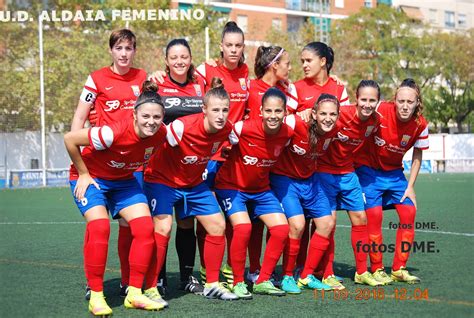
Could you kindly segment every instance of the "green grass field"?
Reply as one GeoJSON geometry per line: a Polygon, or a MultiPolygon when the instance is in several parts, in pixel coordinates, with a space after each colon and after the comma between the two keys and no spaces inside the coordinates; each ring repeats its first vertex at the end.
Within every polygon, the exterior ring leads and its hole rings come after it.
{"type": "MultiPolygon", "coordinates": [[[[119,267],[116,249],[117,225],[113,220],[107,269],[105,277],[105,293],[116,317],[137,317],[157,315],[171,317],[265,317],[337,315],[342,316],[389,316],[474,317],[474,272],[471,267],[474,260],[474,174],[435,174],[420,176],[417,183],[418,211],[417,222],[435,222],[437,229],[416,232],[417,242],[433,241],[439,253],[416,252],[410,259],[409,269],[415,274],[422,278],[422,284],[413,286],[397,283],[384,288],[384,299],[355,299],[358,287],[374,293],[372,289],[354,285],[352,279],[354,271],[354,262],[350,244],[350,231],[348,219],[344,212],[339,212],[336,236],[336,273],[345,278],[345,285],[350,293],[347,299],[334,300],[332,293],[323,298],[307,291],[300,295],[277,298],[256,295],[252,301],[224,302],[177,292],[178,268],[174,242],[170,243],[168,264],[170,291],[168,298],[171,308],[157,313],[126,310],[122,304],[123,299],[118,296],[119,276],[119,267]],[[403,294],[402,288],[406,288],[406,296],[413,298],[416,287],[428,293],[428,300],[396,299],[395,291],[398,287],[399,295],[403,294]]],[[[65,317],[88,316],[87,303],[84,299],[84,277],[82,267],[82,244],[84,224],[67,188],[48,188],[50,189],[0,190],[0,251],[1,317],[65,317]]],[[[395,211],[387,211],[384,223],[385,244],[394,242],[396,231],[387,229],[389,222],[398,222],[395,211]]],[[[385,265],[389,268],[394,254],[385,253],[385,265]]]]}

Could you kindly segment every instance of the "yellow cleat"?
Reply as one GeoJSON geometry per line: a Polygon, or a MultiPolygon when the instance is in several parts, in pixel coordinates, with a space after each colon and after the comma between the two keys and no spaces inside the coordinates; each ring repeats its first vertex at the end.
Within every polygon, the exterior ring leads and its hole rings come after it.
{"type": "Polygon", "coordinates": [[[111,316],[112,314],[112,310],[108,305],[105,299],[103,292],[97,292],[91,291],[91,296],[89,302],[89,311],[95,316],[111,316]]]}
{"type": "Polygon", "coordinates": [[[391,277],[385,272],[383,268],[379,268],[381,269],[377,269],[372,275],[376,280],[380,282],[384,285],[388,285],[392,283],[393,283],[393,281],[391,277]]]}
{"type": "Polygon", "coordinates": [[[374,287],[383,285],[383,284],[375,279],[370,272],[367,271],[362,274],[357,274],[357,272],[355,273],[354,282],[357,284],[363,284],[368,285],[374,287]]]}
{"type": "Polygon", "coordinates": [[[327,276],[329,277],[323,279],[322,282],[323,283],[329,286],[334,290],[344,290],[345,288],[345,286],[333,275],[327,276]]]}
{"type": "Polygon", "coordinates": [[[157,311],[163,309],[164,305],[151,300],[146,296],[142,294],[141,289],[135,287],[129,286],[128,294],[124,301],[124,306],[128,309],[141,309],[149,311],[157,311]]]}
{"type": "Polygon", "coordinates": [[[401,282],[405,282],[409,284],[416,284],[421,282],[420,278],[410,274],[406,268],[402,266],[399,270],[395,271],[392,270],[391,277],[393,281],[401,282]]]}
{"type": "Polygon", "coordinates": [[[157,288],[155,287],[145,290],[143,294],[148,298],[153,301],[163,305],[165,307],[163,308],[168,308],[169,305],[167,301],[162,298],[157,288]]]}

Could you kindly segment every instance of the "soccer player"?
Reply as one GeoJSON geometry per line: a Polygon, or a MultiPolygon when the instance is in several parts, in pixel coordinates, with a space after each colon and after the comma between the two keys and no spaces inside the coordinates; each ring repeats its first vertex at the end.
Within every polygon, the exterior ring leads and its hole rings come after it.
{"type": "Polygon", "coordinates": [[[379,105],[377,112],[380,123],[378,130],[363,151],[359,152],[356,158],[356,162],[359,167],[356,169],[366,201],[365,207],[367,216],[370,244],[380,248],[383,242],[382,229],[383,215],[382,208],[395,208],[399,217],[400,226],[397,231],[395,253],[390,277],[385,273],[383,263],[383,254],[379,251],[370,251],[371,268],[374,278],[387,285],[393,281],[404,282],[411,284],[420,282],[419,278],[410,274],[406,268],[409,252],[402,251],[402,244],[412,244],[414,240],[416,208],[416,199],[414,187],[422,161],[422,151],[429,148],[427,120],[422,116],[423,104],[420,89],[413,79],[405,79],[397,89],[393,102],[384,102],[379,105]],[[403,173],[402,162],[404,154],[413,146],[413,151],[410,175],[408,182],[403,173]]]}
{"type": "Polygon", "coordinates": [[[150,157],[165,140],[166,130],[162,123],[164,108],[160,97],[156,92],[156,85],[145,81],[142,93],[134,105],[133,118],[129,118],[99,127],[87,128],[67,133],[64,138],[66,147],[73,163],[70,170],[70,183],[73,196],[78,207],[87,222],[84,252],[84,261],[86,277],[91,290],[89,310],[95,316],[112,315],[112,309],[107,305],[103,292],[103,279],[107,257],[110,226],[107,209],[115,219],[120,216],[126,220],[130,227],[132,235],[132,242],[129,255],[130,272],[128,293],[124,302],[125,307],[149,310],[158,310],[164,308],[163,304],[149,299],[146,295],[154,290],[146,290],[144,295],[141,289],[153,252],[153,225],[146,198],[133,174],[137,167],[147,161],[150,157]],[[81,153],[80,146],[86,146],[81,153]]]}
{"type": "MultiPolygon", "coordinates": [[[[76,131],[83,128],[88,119],[91,127],[105,125],[128,118],[132,118],[135,101],[140,94],[141,85],[146,79],[146,74],[144,70],[132,67],[136,49],[136,37],[132,31],[125,29],[112,31],[109,40],[109,49],[112,59],[112,65],[104,67],[91,73],[88,77],[85,84],[72,121],[71,131],[76,131]]],[[[120,261],[121,275],[120,294],[125,298],[128,285],[129,271],[128,258],[132,240],[132,234],[130,228],[124,219],[119,218],[118,252],[120,261]]],[[[134,174],[141,185],[144,176],[140,167],[134,174]]],[[[90,288],[86,286],[86,300],[90,299],[90,288]]],[[[86,245],[87,235],[86,231],[84,246],[86,245]]]]}
{"type": "Polygon", "coordinates": [[[260,218],[269,229],[270,235],[266,248],[259,278],[253,286],[253,293],[282,296],[286,293],[275,287],[269,279],[280,257],[288,237],[289,230],[287,221],[278,200],[270,189],[269,182],[269,172],[292,137],[295,120],[293,114],[284,120],[286,112],[286,95],[280,90],[273,87],[265,92],[262,99],[262,117],[257,119],[241,121],[235,124],[230,139],[233,146],[228,158],[218,172],[216,177],[215,192],[219,202],[233,228],[233,235],[230,248],[231,260],[234,282],[233,292],[242,299],[251,299],[253,295],[249,292],[244,280],[245,263],[247,247],[251,232],[251,219],[260,218]]]}
{"type": "MultiPolygon", "coordinates": [[[[310,121],[312,109],[314,104],[322,93],[330,94],[337,97],[341,105],[345,105],[349,104],[349,98],[346,90],[343,84],[339,83],[336,79],[329,75],[334,63],[334,54],[333,49],[324,43],[320,42],[309,42],[303,49],[301,53],[301,61],[304,73],[304,78],[294,83],[296,90],[296,95],[298,99],[298,105],[297,112],[306,122],[310,121]]],[[[301,241],[300,250],[297,260],[296,276],[298,276],[306,259],[306,254],[310,237],[309,228],[310,222],[307,222],[301,241]]]]}
{"type": "Polygon", "coordinates": [[[205,297],[226,300],[238,299],[238,297],[218,283],[219,272],[225,249],[225,222],[216,199],[202,178],[207,163],[211,156],[218,150],[221,143],[227,139],[232,128],[231,124],[227,122],[229,110],[229,97],[224,87],[210,89],[206,94],[202,113],[181,117],[173,121],[167,128],[167,142],[162,150],[153,157],[145,171],[145,181],[144,188],[151,207],[155,226],[155,239],[157,251],[157,271],[159,270],[165,257],[171,231],[173,208],[180,219],[195,217],[200,222],[207,232],[204,243],[204,260],[207,272],[207,280],[203,292],[205,297]]]}
{"type": "MultiPolygon", "coordinates": [[[[360,149],[365,139],[369,137],[375,129],[377,124],[375,112],[380,96],[380,90],[378,84],[371,80],[362,80],[356,90],[357,101],[355,105],[348,105],[340,108],[340,112],[337,124],[337,137],[330,143],[325,156],[318,156],[317,167],[318,174],[322,186],[329,199],[334,220],[336,223],[336,209],[343,209],[347,211],[352,224],[351,237],[352,246],[356,263],[355,283],[376,286],[381,285],[367,270],[367,255],[361,247],[368,243],[367,220],[364,208],[364,202],[361,187],[354,169],[353,153],[360,149]]],[[[343,289],[344,287],[334,275],[333,269],[334,249],[334,230],[329,237],[328,255],[324,271],[323,282],[335,289],[343,289]]]]}
{"type": "MultiPolygon", "coordinates": [[[[174,120],[184,116],[198,113],[202,114],[203,108],[203,97],[205,93],[204,81],[199,76],[195,75],[195,68],[192,62],[191,48],[185,39],[173,39],[168,44],[165,51],[166,75],[158,85],[159,87],[158,93],[162,96],[166,110],[164,121],[165,124],[171,124],[174,120]]],[[[194,217],[183,219],[176,217],[177,224],[176,237],[175,242],[179,260],[180,276],[180,282],[179,289],[196,294],[202,294],[204,288],[192,274],[193,270],[196,252],[196,238],[194,232],[194,217]]],[[[166,261],[164,261],[160,274],[158,283],[163,294],[166,292],[167,285],[166,270],[166,261]]]]}

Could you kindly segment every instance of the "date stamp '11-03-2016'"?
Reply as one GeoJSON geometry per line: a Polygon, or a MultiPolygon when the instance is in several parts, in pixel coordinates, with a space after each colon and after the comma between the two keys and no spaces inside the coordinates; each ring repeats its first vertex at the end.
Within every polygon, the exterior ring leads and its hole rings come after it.
{"type": "Polygon", "coordinates": [[[339,290],[331,290],[327,291],[323,290],[314,290],[313,295],[314,299],[341,301],[382,301],[386,299],[394,299],[399,301],[412,300],[429,300],[429,288],[416,288],[394,287],[393,292],[389,293],[385,288],[357,288],[353,291],[347,289],[339,290]]]}

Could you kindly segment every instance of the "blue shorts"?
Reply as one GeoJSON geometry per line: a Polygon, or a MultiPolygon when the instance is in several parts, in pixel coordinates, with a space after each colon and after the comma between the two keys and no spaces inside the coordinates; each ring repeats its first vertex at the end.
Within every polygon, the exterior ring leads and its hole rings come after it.
{"type": "Polygon", "coordinates": [[[214,189],[215,182],[215,178],[218,171],[223,164],[223,161],[219,161],[209,160],[206,168],[202,176],[203,177],[203,181],[207,184],[210,189],[214,189]]]}
{"type": "MultiPolygon", "coordinates": [[[[120,218],[119,212],[123,209],[129,206],[140,203],[148,204],[147,200],[139,184],[136,179],[122,180],[107,180],[96,178],[94,178],[100,188],[100,190],[93,185],[88,186],[83,200],[74,199],[82,215],[83,215],[91,208],[97,206],[102,206],[106,207],[113,217],[115,219],[120,218]]],[[[77,180],[70,180],[70,186],[73,196],[77,180]]]]}
{"type": "Polygon", "coordinates": [[[194,187],[188,188],[174,188],[158,183],[144,182],[144,191],[148,200],[152,216],[161,215],[173,215],[173,206],[180,219],[184,219],[190,217],[200,215],[209,215],[222,212],[221,211],[216,199],[205,183],[203,182],[194,187]]]}
{"type": "Polygon", "coordinates": [[[366,209],[378,206],[382,206],[386,209],[393,209],[395,204],[414,205],[412,201],[407,197],[402,203],[400,201],[403,196],[408,185],[408,183],[402,169],[398,169],[390,171],[377,170],[366,166],[362,166],[356,169],[364,195],[365,201],[365,207],[366,209]]]}
{"type": "Polygon", "coordinates": [[[357,176],[355,172],[344,174],[334,174],[319,172],[318,176],[324,191],[329,199],[331,210],[365,211],[362,190],[357,176]]]}
{"type": "Polygon", "coordinates": [[[143,171],[135,171],[133,174],[135,178],[139,184],[142,189],[143,189],[144,178],[143,171]]]}
{"type": "Polygon", "coordinates": [[[331,208],[327,197],[320,184],[317,174],[314,174],[310,177],[306,179],[294,179],[286,176],[275,174],[270,174],[270,180],[271,186],[277,198],[281,203],[287,218],[299,215],[303,215],[308,218],[319,218],[324,216],[331,215],[331,208]]]}
{"type": "Polygon", "coordinates": [[[237,212],[248,211],[250,218],[253,219],[265,214],[278,213],[284,213],[280,203],[271,190],[254,193],[242,192],[237,190],[221,189],[215,189],[216,196],[221,207],[227,217],[237,212]]]}

